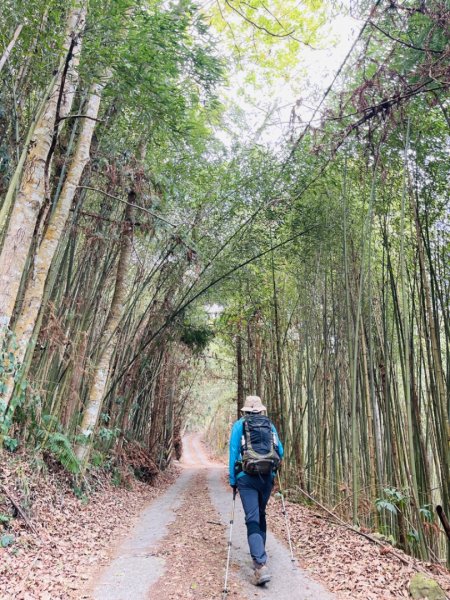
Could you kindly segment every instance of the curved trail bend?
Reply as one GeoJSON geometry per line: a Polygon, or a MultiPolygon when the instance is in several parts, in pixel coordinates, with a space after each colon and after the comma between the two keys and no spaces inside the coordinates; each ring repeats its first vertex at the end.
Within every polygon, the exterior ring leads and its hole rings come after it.
{"type": "MultiPolygon", "coordinates": [[[[162,600],[200,598],[221,599],[222,593],[232,494],[224,481],[224,465],[209,461],[198,436],[192,435],[184,439],[183,471],[176,482],[160,497],[151,503],[142,513],[138,522],[118,549],[114,558],[91,583],[92,592],[88,597],[98,600],[162,600]],[[195,570],[202,570],[204,591],[193,582],[195,570]],[[210,531],[202,525],[203,518],[210,531]]],[[[269,532],[267,544],[272,581],[265,588],[258,588],[249,583],[252,565],[248,550],[243,510],[238,497],[234,524],[228,600],[254,599],[299,600],[331,600],[335,597],[313,580],[300,568],[292,566],[288,549],[269,532]]]]}

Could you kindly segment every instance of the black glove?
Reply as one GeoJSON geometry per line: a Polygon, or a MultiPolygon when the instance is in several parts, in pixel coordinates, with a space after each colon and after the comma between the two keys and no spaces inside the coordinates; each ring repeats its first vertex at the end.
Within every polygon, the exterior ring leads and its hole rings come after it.
{"type": "Polygon", "coordinates": [[[237,484],[230,484],[233,490],[234,494],[236,494],[237,490],[237,484]]]}

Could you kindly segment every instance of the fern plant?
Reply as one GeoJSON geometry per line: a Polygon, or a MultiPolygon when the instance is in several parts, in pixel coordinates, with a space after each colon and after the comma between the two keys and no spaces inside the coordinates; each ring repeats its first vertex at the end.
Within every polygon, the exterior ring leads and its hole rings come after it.
{"type": "Polygon", "coordinates": [[[78,474],[82,468],[76,456],[71,442],[68,436],[64,434],[60,423],[54,416],[48,415],[43,415],[41,419],[41,425],[36,425],[34,433],[40,449],[49,452],[66,470],[72,474],[78,474]]]}
{"type": "Polygon", "coordinates": [[[73,474],[78,474],[80,471],[80,464],[75,454],[71,443],[68,437],[62,433],[56,432],[49,435],[47,439],[47,448],[68,471],[73,474]]]}

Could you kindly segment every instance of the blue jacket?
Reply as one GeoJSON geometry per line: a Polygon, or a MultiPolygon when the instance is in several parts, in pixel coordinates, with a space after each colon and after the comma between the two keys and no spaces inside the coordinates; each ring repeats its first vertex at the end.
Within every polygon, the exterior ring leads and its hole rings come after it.
{"type": "MultiPolygon", "coordinates": [[[[230,438],[229,451],[229,482],[232,487],[236,484],[236,479],[241,477],[246,474],[242,472],[236,475],[235,472],[235,465],[236,461],[242,460],[241,451],[241,441],[243,434],[243,428],[244,416],[242,418],[236,421],[233,425],[230,438]]],[[[276,448],[280,458],[283,458],[284,452],[283,446],[280,440],[276,429],[272,423],[272,430],[275,434],[277,442],[276,448]]]]}

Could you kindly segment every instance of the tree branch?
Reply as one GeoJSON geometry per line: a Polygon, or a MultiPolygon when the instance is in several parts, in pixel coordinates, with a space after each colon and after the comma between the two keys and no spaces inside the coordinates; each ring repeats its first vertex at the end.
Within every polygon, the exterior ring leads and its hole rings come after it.
{"type": "Polygon", "coordinates": [[[244,13],[240,12],[237,8],[233,6],[229,0],[225,0],[225,2],[230,9],[236,13],[248,23],[257,29],[264,32],[273,37],[281,38],[285,38],[291,36],[295,30],[293,30],[284,34],[277,34],[270,31],[264,27],[259,25],[247,17],[244,13]]]}
{"type": "Polygon", "coordinates": [[[178,315],[196,300],[214,286],[245,266],[283,246],[293,241],[315,229],[315,226],[312,226],[307,229],[300,232],[295,235],[276,244],[268,249],[263,251],[236,265],[214,280],[205,286],[188,300],[182,302],[157,330],[152,334],[132,357],[117,376],[110,384],[110,387],[106,395],[108,395],[112,389],[124,376],[130,367],[134,364],[136,360],[151,343],[156,338],[173,322],[178,315]]]}
{"type": "MultiPolygon", "coordinates": [[[[355,533],[384,548],[387,546],[379,540],[347,523],[330,510],[323,505],[307,492],[299,486],[294,486],[303,494],[328,514],[342,526],[355,533]]],[[[419,571],[423,571],[417,567],[411,559],[404,557],[393,549],[389,548],[390,553],[404,564],[409,566],[419,571]]]]}
{"type": "Polygon", "coordinates": [[[75,115],[71,115],[63,116],[58,118],[58,122],[60,122],[66,119],[83,118],[89,119],[100,123],[104,123],[105,121],[106,120],[96,118],[88,115],[78,114],[73,114],[75,115]]]}
{"type": "Polygon", "coordinates": [[[4,52],[1,58],[0,59],[0,72],[1,72],[12,51],[17,40],[21,32],[23,27],[23,23],[19,24],[14,33],[13,37],[4,52]]]}
{"type": "Polygon", "coordinates": [[[129,202],[121,198],[110,194],[100,189],[95,188],[90,186],[77,186],[78,189],[84,189],[96,192],[101,194],[107,197],[138,209],[145,212],[149,214],[153,217],[169,225],[174,228],[178,227],[159,215],[153,212],[146,208],[129,202]]]}
{"type": "Polygon", "coordinates": [[[423,48],[419,47],[397,38],[393,36],[388,32],[384,30],[372,21],[370,21],[369,24],[380,32],[385,36],[395,42],[405,46],[411,49],[417,50],[423,52],[429,52],[437,54],[443,54],[443,50],[436,50],[429,48],[423,48]]]}

